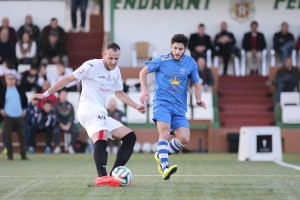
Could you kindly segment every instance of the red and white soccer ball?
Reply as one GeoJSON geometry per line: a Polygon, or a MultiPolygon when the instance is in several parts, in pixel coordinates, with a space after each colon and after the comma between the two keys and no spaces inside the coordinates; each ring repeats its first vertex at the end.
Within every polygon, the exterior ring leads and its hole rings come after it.
{"type": "Polygon", "coordinates": [[[132,175],[131,170],[124,166],[118,166],[120,167],[116,167],[112,172],[112,175],[113,177],[121,182],[121,186],[125,187],[129,185],[132,180],[132,175]]]}

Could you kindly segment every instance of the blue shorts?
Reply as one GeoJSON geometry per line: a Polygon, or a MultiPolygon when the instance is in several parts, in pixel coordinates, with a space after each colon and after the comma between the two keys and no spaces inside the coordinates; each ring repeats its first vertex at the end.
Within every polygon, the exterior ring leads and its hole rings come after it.
{"type": "Polygon", "coordinates": [[[160,106],[158,107],[154,107],[153,112],[153,119],[152,119],[156,124],[156,121],[159,121],[164,122],[170,124],[171,128],[171,132],[173,132],[175,129],[183,127],[189,128],[189,125],[188,120],[186,117],[185,113],[180,114],[178,113],[175,114],[173,110],[170,108],[164,106],[160,106]]]}

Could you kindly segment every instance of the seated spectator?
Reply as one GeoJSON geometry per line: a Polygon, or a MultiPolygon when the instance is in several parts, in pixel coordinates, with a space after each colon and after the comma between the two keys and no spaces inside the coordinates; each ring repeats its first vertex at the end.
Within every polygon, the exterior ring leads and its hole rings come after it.
{"type": "Polygon", "coordinates": [[[16,56],[19,64],[30,64],[36,61],[37,47],[36,42],[31,39],[29,34],[28,32],[24,32],[21,39],[17,42],[16,47],[16,56]]]}
{"type": "Polygon", "coordinates": [[[284,66],[277,71],[274,81],[271,83],[275,85],[276,90],[275,94],[276,100],[276,105],[279,105],[280,101],[280,96],[281,92],[286,91],[295,91],[295,90],[299,91],[300,75],[299,68],[292,66],[292,59],[289,57],[288,57],[285,62],[284,66]]]}
{"type": "MultiPolygon", "coordinates": [[[[298,53],[300,50],[300,36],[299,36],[297,41],[296,44],[296,49],[298,53]]],[[[299,54],[299,56],[300,56],[300,55],[299,54]]],[[[300,66],[300,63],[299,64],[300,66]]]]}
{"type": "MultiPolygon", "coordinates": [[[[109,100],[108,104],[107,113],[108,111],[108,116],[120,122],[124,125],[126,126],[127,125],[126,118],[125,114],[121,111],[117,109],[117,104],[116,99],[113,98],[109,100]]],[[[109,149],[110,147],[110,152],[116,154],[118,150],[120,145],[120,141],[118,140],[113,140],[109,139],[108,144],[109,149]]]]}
{"type": "Polygon", "coordinates": [[[50,36],[50,33],[56,33],[56,36],[57,34],[59,44],[61,44],[62,48],[62,49],[66,49],[66,45],[67,39],[66,34],[63,28],[58,25],[58,23],[57,18],[52,18],[49,25],[45,26],[42,31],[41,36],[40,45],[43,46],[47,45],[49,36],[50,36]]]}
{"type": "Polygon", "coordinates": [[[31,134],[30,138],[29,151],[30,153],[34,153],[35,148],[36,144],[36,135],[38,132],[42,132],[46,134],[46,144],[45,153],[50,155],[51,151],[51,145],[53,129],[55,124],[55,115],[53,111],[51,109],[51,102],[49,101],[45,101],[42,108],[34,116],[32,120],[31,134]]]}
{"type": "MultiPolygon", "coordinates": [[[[31,128],[33,124],[34,118],[38,113],[39,110],[37,106],[38,101],[30,101],[30,102],[27,108],[25,122],[25,132],[26,132],[25,136],[26,140],[26,149],[28,149],[30,145],[31,133],[31,128]]],[[[33,149],[30,149],[29,153],[33,153],[33,149]]]]}
{"type": "Polygon", "coordinates": [[[281,30],[278,32],[274,34],[273,41],[273,47],[277,54],[279,54],[281,58],[281,63],[283,66],[286,60],[288,56],[289,57],[290,57],[292,53],[292,51],[295,46],[294,41],[295,43],[293,34],[289,32],[288,28],[288,24],[287,22],[283,22],[281,26],[281,30]]]}
{"type": "Polygon", "coordinates": [[[203,91],[208,92],[213,92],[213,89],[214,79],[213,75],[211,71],[206,65],[206,60],[204,58],[200,57],[197,60],[198,69],[199,71],[199,75],[203,81],[202,84],[203,91]]]}
{"type": "Polygon", "coordinates": [[[47,74],[46,69],[47,65],[45,63],[41,63],[38,70],[38,74],[37,87],[37,92],[40,92],[42,89],[42,87],[45,81],[47,81],[47,74]]]}
{"type": "Polygon", "coordinates": [[[42,63],[51,64],[58,64],[61,59],[66,66],[67,66],[68,62],[68,58],[66,52],[66,50],[60,41],[58,37],[58,33],[55,31],[51,31],[49,35],[48,40],[47,42],[41,45],[41,54],[40,52],[41,61],[42,63]]]}
{"type": "MultiPolygon", "coordinates": [[[[73,73],[73,69],[65,66],[63,62],[62,61],[58,61],[57,65],[56,63],[57,69],[58,74],[47,74],[47,79],[49,80],[50,84],[51,85],[52,85],[60,79],[73,73]]],[[[73,81],[75,82],[72,82],[66,86],[67,91],[77,91],[77,81],[73,81]]]]}
{"type": "Polygon", "coordinates": [[[251,25],[251,31],[244,34],[242,45],[246,53],[247,68],[249,72],[250,70],[250,74],[257,74],[261,73],[262,56],[262,52],[266,47],[266,43],[265,39],[264,34],[257,31],[258,24],[256,21],[252,21],[250,27],[251,25]]]}
{"type": "Polygon", "coordinates": [[[33,23],[32,17],[31,15],[27,15],[25,18],[25,23],[19,28],[18,33],[18,39],[21,39],[24,32],[25,32],[29,33],[31,39],[35,41],[38,47],[39,43],[39,41],[40,31],[38,26],[34,24],[33,23]]]}
{"type": "MultiPolygon", "coordinates": [[[[39,101],[38,106],[39,109],[41,109],[46,101],[49,102],[51,102],[51,108],[55,108],[54,107],[57,103],[58,102],[58,98],[53,94],[50,95],[39,101]]],[[[43,86],[42,84],[42,89],[39,93],[41,94],[47,91],[50,87],[50,82],[48,81],[44,81],[43,86]]]]}
{"type": "Polygon", "coordinates": [[[221,25],[221,32],[218,33],[215,38],[215,53],[223,58],[223,63],[224,67],[223,71],[223,75],[227,75],[227,72],[228,66],[231,56],[235,53],[236,49],[235,45],[236,43],[235,37],[234,37],[233,33],[227,31],[227,24],[226,22],[222,22],[221,25]]]}
{"type": "Polygon", "coordinates": [[[31,64],[31,65],[30,69],[26,71],[21,74],[21,84],[24,88],[26,92],[31,91],[37,92],[38,88],[39,89],[37,81],[38,81],[37,68],[35,65],[36,64],[31,64]]]}
{"type": "Polygon", "coordinates": [[[55,148],[53,152],[54,154],[58,154],[61,152],[60,143],[60,138],[62,133],[70,133],[71,135],[71,142],[68,146],[68,151],[71,155],[75,153],[73,148],[77,139],[79,134],[79,130],[74,123],[74,110],[73,105],[69,102],[67,100],[67,91],[66,89],[62,89],[59,93],[59,100],[55,107],[54,108],[54,112],[56,115],[56,125],[53,131],[54,137],[55,148]]]}
{"type": "Polygon", "coordinates": [[[202,57],[206,58],[206,56],[207,50],[212,48],[212,46],[211,39],[209,35],[205,34],[205,25],[203,24],[199,24],[197,33],[191,34],[188,45],[188,49],[190,50],[191,54],[195,61],[197,61],[198,57],[202,57]]]}
{"type": "Polygon", "coordinates": [[[13,156],[12,135],[15,130],[17,133],[20,145],[20,154],[22,160],[29,160],[26,156],[25,141],[25,127],[23,118],[24,118],[26,114],[27,102],[27,98],[25,92],[17,85],[16,81],[16,77],[12,74],[5,74],[5,80],[6,86],[0,90],[1,95],[0,96],[0,110],[1,114],[4,119],[3,127],[3,131],[6,137],[5,141],[5,145],[7,148],[7,156],[8,160],[13,160],[13,156]]]}
{"type": "Polygon", "coordinates": [[[16,63],[15,47],[15,43],[11,42],[9,39],[9,33],[7,29],[3,29],[1,30],[0,31],[0,64],[2,64],[4,60],[12,60],[14,64],[15,63],[16,63]]]}
{"type": "Polygon", "coordinates": [[[6,17],[5,16],[2,20],[2,26],[0,26],[0,31],[4,29],[6,29],[8,31],[9,41],[10,42],[14,45],[16,44],[17,40],[17,35],[15,29],[9,26],[9,19],[6,17]]]}

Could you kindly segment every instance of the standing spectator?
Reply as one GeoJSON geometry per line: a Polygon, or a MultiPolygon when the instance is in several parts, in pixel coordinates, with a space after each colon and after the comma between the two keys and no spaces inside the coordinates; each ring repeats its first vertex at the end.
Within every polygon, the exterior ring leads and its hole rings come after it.
{"type": "Polygon", "coordinates": [[[26,149],[30,150],[29,151],[29,153],[34,153],[34,149],[28,149],[30,145],[31,135],[31,128],[33,124],[34,120],[34,118],[38,113],[39,110],[37,106],[38,101],[31,101],[28,106],[27,109],[25,121],[26,141],[26,149]]]}
{"type": "Polygon", "coordinates": [[[81,20],[80,31],[84,33],[86,21],[86,11],[88,3],[88,0],[72,0],[71,3],[71,10],[72,28],[72,32],[75,32],[77,27],[77,10],[79,6],[80,8],[81,20]]]}
{"type": "Polygon", "coordinates": [[[276,98],[276,105],[279,105],[280,101],[280,96],[281,92],[286,91],[294,91],[296,88],[298,92],[299,90],[299,85],[300,75],[299,68],[292,66],[292,59],[289,57],[288,57],[285,62],[284,66],[278,70],[276,74],[275,79],[273,82],[274,86],[275,84],[276,90],[275,96],[276,98]]]}
{"type": "Polygon", "coordinates": [[[235,53],[235,45],[236,41],[234,36],[233,33],[227,31],[227,24],[226,22],[222,22],[221,25],[221,32],[218,33],[215,38],[215,50],[217,55],[222,56],[223,60],[224,69],[223,70],[223,75],[227,75],[228,64],[233,53],[235,53]]]}
{"type": "Polygon", "coordinates": [[[68,146],[68,151],[71,155],[75,153],[73,148],[79,134],[79,130],[74,123],[74,109],[73,105],[69,102],[67,100],[67,91],[66,89],[62,89],[59,93],[59,101],[54,108],[54,112],[56,116],[56,125],[53,131],[54,137],[55,148],[53,152],[54,154],[58,154],[62,151],[59,145],[60,143],[60,139],[61,133],[67,133],[71,134],[71,142],[68,146]]]}
{"type": "MultiPolygon", "coordinates": [[[[116,99],[110,99],[108,103],[108,109],[107,107],[108,116],[118,121],[124,125],[127,126],[126,117],[124,113],[118,109],[117,108],[117,104],[116,99]]],[[[116,154],[121,143],[117,140],[113,140],[109,139],[108,144],[109,148],[110,146],[110,151],[115,154],[116,154]]]]}
{"type": "Polygon", "coordinates": [[[275,49],[276,53],[280,55],[281,59],[281,63],[283,66],[286,60],[288,56],[289,57],[290,57],[293,49],[295,46],[294,41],[295,43],[293,34],[288,31],[288,24],[287,22],[283,22],[281,26],[281,30],[278,32],[274,34],[273,41],[273,48],[275,49]]]}
{"type": "Polygon", "coordinates": [[[203,91],[208,92],[212,92],[213,90],[214,79],[213,75],[211,71],[206,65],[206,60],[203,58],[199,57],[197,60],[198,69],[200,78],[203,80],[202,85],[203,91]]]}
{"type": "Polygon", "coordinates": [[[62,60],[66,66],[68,63],[68,59],[66,54],[66,50],[63,45],[59,38],[57,31],[51,31],[49,35],[48,40],[46,43],[42,44],[41,49],[41,55],[40,53],[42,63],[51,64],[57,64],[62,60]]]}
{"type": "Polygon", "coordinates": [[[34,148],[36,145],[36,134],[39,132],[44,132],[46,135],[46,144],[45,153],[50,155],[51,151],[51,145],[53,129],[55,124],[55,115],[53,111],[51,109],[51,102],[49,101],[45,101],[42,108],[34,115],[32,123],[31,132],[29,151],[29,152],[34,153],[34,148]]]}
{"type": "Polygon", "coordinates": [[[17,132],[20,145],[20,154],[22,160],[27,160],[26,154],[25,143],[25,127],[23,118],[24,118],[26,114],[27,102],[27,98],[25,93],[16,83],[16,77],[12,74],[5,74],[5,80],[6,86],[1,90],[0,101],[0,108],[1,114],[4,118],[3,131],[6,135],[6,141],[5,141],[7,149],[7,156],[8,160],[13,160],[13,155],[12,136],[14,129],[17,132]]]}
{"type": "MultiPolygon", "coordinates": [[[[46,101],[51,102],[51,107],[54,108],[54,107],[57,103],[58,102],[58,98],[53,94],[50,95],[39,101],[38,106],[39,109],[41,109],[46,101]]],[[[49,81],[46,80],[46,82],[45,80],[42,86],[42,90],[38,93],[42,94],[49,89],[51,85],[50,85],[49,81]]]]}
{"type": "Polygon", "coordinates": [[[16,44],[16,55],[19,64],[30,64],[34,62],[36,57],[37,51],[37,46],[35,41],[31,39],[29,34],[28,32],[24,32],[21,38],[16,44]]]}
{"type": "Polygon", "coordinates": [[[17,39],[17,35],[15,29],[9,26],[9,19],[6,17],[5,16],[2,20],[2,26],[0,27],[0,31],[4,29],[6,29],[8,32],[9,37],[9,41],[14,45],[16,44],[17,39]]]}
{"type": "Polygon", "coordinates": [[[26,71],[21,74],[21,84],[24,88],[26,92],[30,91],[34,91],[36,92],[38,88],[37,81],[38,81],[37,68],[35,65],[36,64],[31,64],[31,65],[30,69],[26,71]]]}
{"type": "Polygon", "coordinates": [[[43,28],[41,35],[40,45],[43,46],[45,46],[48,42],[48,38],[49,40],[50,33],[56,32],[56,33],[59,43],[63,46],[60,48],[65,49],[66,47],[66,43],[67,39],[66,34],[63,28],[58,25],[58,23],[57,18],[52,18],[50,24],[43,28]]]}
{"type": "Polygon", "coordinates": [[[14,63],[16,63],[15,46],[13,42],[9,41],[9,33],[7,29],[4,29],[0,30],[0,63],[1,65],[4,61],[5,60],[10,60],[14,63]]]}
{"type": "Polygon", "coordinates": [[[258,74],[260,70],[261,73],[262,52],[266,47],[266,43],[265,39],[264,34],[257,31],[258,24],[256,21],[252,21],[250,26],[252,31],[245,33],[243,40],[243,45],[242,43],[243,48],[246,52],[247,63],[250,74],[258,74]]]}
{"type": "Polygon", "coordinates": [[[195,61],[197,61],[198,57],[202,57],[206,58],[206,56],[207,50],[212,48],[212,46],[211,39],[209,35],[205,34],[205,25],[203,24],[199,24],[198,29],[198,33],[191,34],[189,41],[188,48],[190,50],[191,54],[195,61]]]}
{"type": "Polygon", "coordinates": [[[33,24],[32,16],[31,15],[27,15],[25,18],[25,22],[18,30],[18,38],[21,39],[24,32],[28,32],[30,36],[30,38],[36,42],[37,46],[39,45],[39,41],[40,31],[39,27],[37,25],[33,24]]]}

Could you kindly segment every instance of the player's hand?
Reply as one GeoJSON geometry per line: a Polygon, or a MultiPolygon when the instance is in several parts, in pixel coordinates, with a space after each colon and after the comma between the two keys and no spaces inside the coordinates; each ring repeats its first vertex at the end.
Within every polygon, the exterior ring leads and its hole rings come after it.
{"type": "Polygon", "coordinates": [[[143,104],[147,104],[149,99],[149,92],[147,91],[142,91],[140,97],[140,102],[143,104]]]}
{"type": "Polygon", "coordinates": [[[32,97],[32,101],[36,101],[40,100],[44,98],[44,95],[42,94],[34,94],[32,97]]]}
{"type": "Polygon", "coordinates": [[[142,105],[139,105],[137,109],[140,113],[144,114],[146,112],[147,108],[145,104],[140,104],[142,105]]]}
{"type": "Polygon", "coordinates": [[[197,100],[196,103],[197,105],[204,108],[205,110],[206,108],[206,103],[205,102],[201,100],[197,100]]]}

